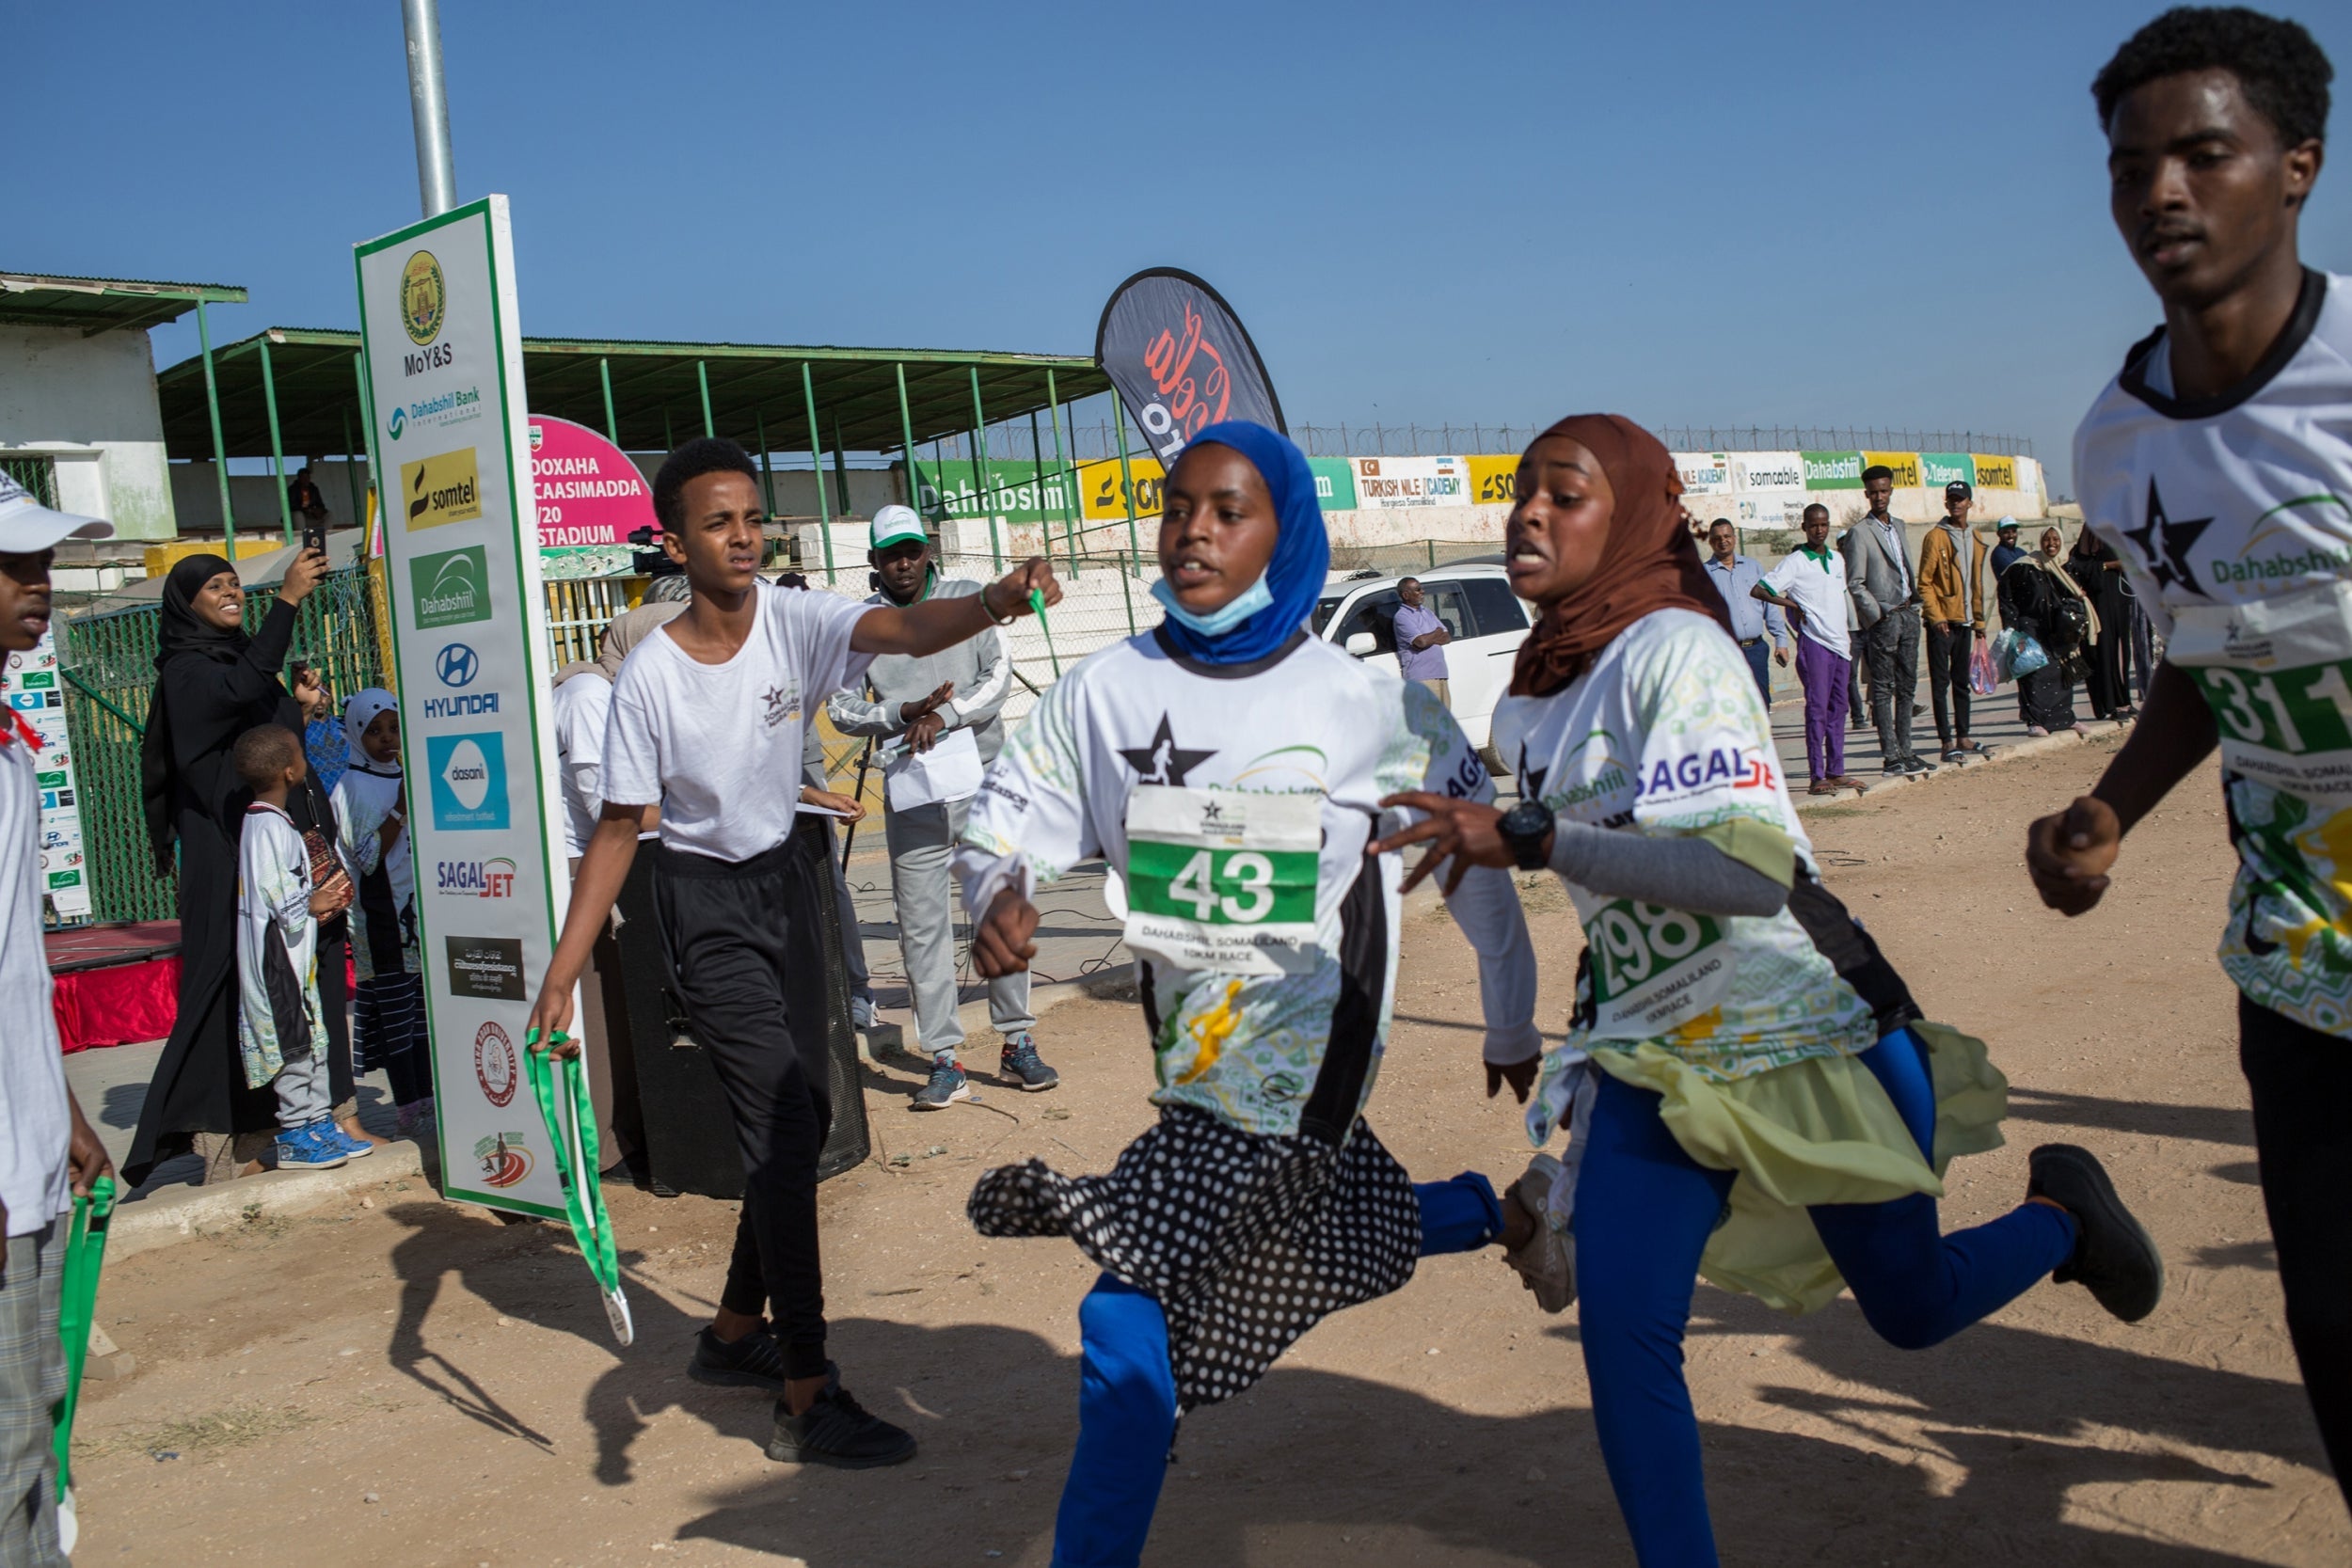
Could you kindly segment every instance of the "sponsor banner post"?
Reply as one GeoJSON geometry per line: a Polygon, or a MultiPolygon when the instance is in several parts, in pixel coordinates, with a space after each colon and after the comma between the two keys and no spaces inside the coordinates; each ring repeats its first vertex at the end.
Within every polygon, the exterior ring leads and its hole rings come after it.
{"type": "Polygon", "coordinates": [[[1112,381],[1152,455],[1170,464],[1200,429],[1227,419],[1247,420],[1287,434],[1287,428],[1263,362],[1232,308],[1203,279],[1175,268],[1153,268],[1132,276],[1114,291],[1098,324],[1095,360],[1112,381]]]}
{"type": "Polygon", "coordinates": [[[1810,491],[1861,489],[1865,454],[1857,451],[1804,451],[1799,453],[1804,475],[1804,488],[1810,491]]]}
{"type": "Polygon", "coordinates": [[[1670,454],[1683,485],[1685,496],[1729,495],[1734,489],[1731,460],[1726,452],[1674,452],[1670,454]]]}
{"type": "Polygon", "coordinates": [[[40,872],[41,892],[60,920],[87,919],[92,911],[87,860],[78,808],[78,793],[53,632],[46,630],[34,648],[6,656],[6,688],[9,708],[42,742],[33,758],[39,791],[40,872]]]}
{"type": "Polygon", "coordinates": [[[1952,482],[1967,483],[1973,488],[1979,482],[1973,458],[1967,453],[1923,453],[1918,454],[1922,483],[1928,488],[1940,492],[1952,482]]]}
{"type": "Polygon", "coordinates": [[[1859,454],[1864,467],[1883,466],[1892,470],[1894,486],[1898,488],[1917,488],[1921,486],[1920,466],[1917,452],[1864,451],[1859,454]]]}
{"type": "Polygon", "coordinates": [[[2019,489],[2017,462],[2013,457],[1970,454],[1969,459],[1975,477],[1971,483],[1982,488],[2019,489]]]}
{"type": "Polygon", "coordinates": [[[366,371],[401,490],[387,499],[382,534],[415,858],[423,981],[432,1038],[445,1196],[560,1219],[565,1212],[551,1149],[523,1084],[521,1054],[532,993],[550,957],[569,896],[568,871],[549,831],[559,818],[539,545],[549,497],[562,514],[557,526],[598,527],[607,506],[648,505],[635,466],[608,474],[611,459],[595,452],[595,471],[561,460],[535,494],[533,453],[578,451],[552,421],[526,414],[507,198],[494,196],[355,247],[366,371]],[[600,486],[622,478],[639,482],[630,497],[600,486]]]}
{"type": "Polygon", "coordinates": [[[1474,503],[1468,459],[1457,454],[1422,457],[1365,457],[1351,459],[1358,509],[1396,509],[1438,506],[1467,506],[1474,503]]]}

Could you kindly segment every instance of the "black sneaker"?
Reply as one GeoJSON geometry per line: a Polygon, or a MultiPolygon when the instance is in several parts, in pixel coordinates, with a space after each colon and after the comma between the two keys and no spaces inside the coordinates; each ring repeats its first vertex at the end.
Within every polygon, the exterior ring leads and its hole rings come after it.
{"type": "Polygon", "coordinates": [[[688,1375],[698,1382],[714,1386],[753,1386],[782,1392],[786,1380],[781,1350],[767,1324],[731,1343],[720,1340],[707,1325],[697,1334],[694,1352],[689,1362],[688,1375]]]}
{"type": "Polygon", "coordinates": [[[912,1433],[865,1411],[850,1394],[835,1383],[829,1385],[801,1416],[790,1416],[781,1399],[776,1405],[773,1433],[765,1449],[769,1458],[782,1463],[820,1464],[852,1469],[885,1466],[905,1462],[915,1454],[918,1445],[912,1433]]]}
{"type": "Polygon", "coordinates": [[[2038,1147],[2029,1157],[2028,1196],[2045,1197],[2062,1206],[2074,1221],[2078,1240],[2074,1255],[2051,1275],[2055,1283],[2083,1282],[2102,1307],[2125,1323],[2137,1322],[2152,1313],[2161,1299],[2164,1284],[2163,1259],[2145,1230],[2121,1201],[2100,1162],[2087,1150],[2073,1145],[2054,1144],[2038,1147]]]}
{"type": "Polygon", "coordinates": [[[916,1090],[912,1098],[912,1108],[915,1110],[942,1110],[956,1102],[971,1101],[973,1097],[966,1075],[953,1060],[937,1060],[925,1085],[916,1090]]]}
{"type": "Polygon", "coordinates": [[[1908,774],[1911,770],[1902,760],[1890,760],[1883,765],[1882,773],[1887,776],[1900,776],[1908,774]]]}
{"type": "Polygon", "coordinates": [[[1041,1061],[1030,1032],[1025,1031],[1006,1040],[1000,1061],[1000,1076],[1014,1083],[1025,1092],[1048,1091],[1058,1084],[1058,1073],[1041,1061]]]}
{"type": "Polygon", "coordinates": [[[1939,770],[1939,765],[1915,753],[1902,761],[1905,771],[1915,774],[1926,774],[1939,770]]]}

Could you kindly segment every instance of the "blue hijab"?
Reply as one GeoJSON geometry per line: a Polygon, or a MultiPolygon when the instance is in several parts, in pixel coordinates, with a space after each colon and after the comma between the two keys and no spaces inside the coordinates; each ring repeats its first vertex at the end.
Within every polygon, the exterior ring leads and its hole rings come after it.
{"type": "Polygon", "coordinates": [[[1239,452],[1256,467],[1268,488],[1279,521],[1278,544],[1263,577],[1274,602],[1219,635],[1206,637],[1168,616],[1159,628],[1160,636],[1186,657],[1213,664],[1247,663],[1272,655],[1307,623],[1327,580],[1330,546],[1311,472],[1301,450],[1283,435],[1250,421],[1230,420],[1206,426],[1187,444],[1220,443],[1239,452]]]}

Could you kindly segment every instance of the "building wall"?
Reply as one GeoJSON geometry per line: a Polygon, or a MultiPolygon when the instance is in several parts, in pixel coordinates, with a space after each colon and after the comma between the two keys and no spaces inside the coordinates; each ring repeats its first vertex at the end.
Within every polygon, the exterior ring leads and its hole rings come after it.
{"type": "Polygon", "coordinates": [[[175,532],[175,516],[156,398],[151,347],[144,331],[110,331],[86,338],[79,329],[0,324],[0,451],[46,454],[56,461],[59,505],[68,510],[108,519],[122,538],[168,539],[175,532]]]}

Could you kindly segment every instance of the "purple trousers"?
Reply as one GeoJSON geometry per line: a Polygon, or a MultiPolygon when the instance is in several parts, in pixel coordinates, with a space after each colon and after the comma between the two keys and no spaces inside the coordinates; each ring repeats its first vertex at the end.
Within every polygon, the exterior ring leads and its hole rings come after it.
{"type": "Polygon", "coordinates": [[[1804,696],[1804,730],[1809,774],[1816,780],[1844,775],[1845,716],[1851,660],[1836,656],[1810,637],[1800,635],[1797,641],[1796,667],[1804,696]]]}

